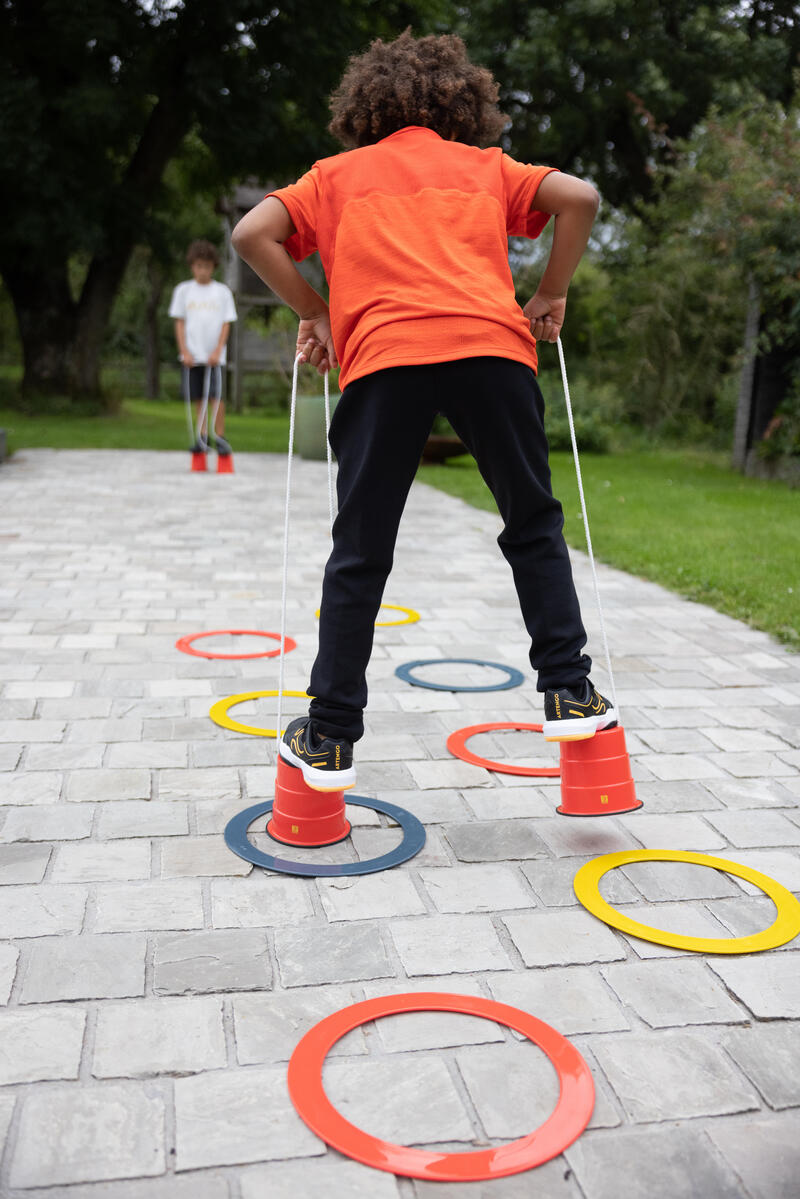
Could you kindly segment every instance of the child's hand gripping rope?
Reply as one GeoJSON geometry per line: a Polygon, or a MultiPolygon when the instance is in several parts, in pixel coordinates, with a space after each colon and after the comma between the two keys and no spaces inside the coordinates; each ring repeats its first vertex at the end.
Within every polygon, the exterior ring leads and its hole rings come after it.
{"type": "Polygon", "coordinates": [[[338,362],[333,343],[329,314],[325,312],[313,317],[301,318],[299,322],[296,350],[302,362],[307,362],[316,368],[319,374],[323,375],[330,369],[337,366],[338,362]]]}

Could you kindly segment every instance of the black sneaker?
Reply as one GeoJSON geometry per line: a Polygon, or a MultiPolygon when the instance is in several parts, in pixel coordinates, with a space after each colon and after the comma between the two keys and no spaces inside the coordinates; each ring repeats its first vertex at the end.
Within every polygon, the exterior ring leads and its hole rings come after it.
{"type": "Polygon", "coordinates": [[[207,453],[208,451],[208,446],[203,443],[198,439],[190,448],[189,452],[192,454],[207,453]]]}
{"type": "Polygon", "coordinates": [[[572,689],[566,688],[547,690],[545,695],[543,733],[546,741],[567,741],[588,739],[598,731],[615,726],[617,722],[617,714],[611,703],[598,693],[587,679],[581,688],[572,689]]]}
{"type": "Polygon", "coordinates": [[[318,736],[314,731],[308,716],[291,721],[285,730],[279,744],[279,752],[284,761],[301,769],[305,783],[313,789],[321,791],[335,791],[352,788],[356,781],[356,772],[353,763],[353,747],[351,741],[318,736]]]}
{"type": "Polygon", "coordinates": [[[232,447],[225,439],[215,432],[214,437],[215,447],[218,454],[220,456],[226,457],[232,455],[232,447]]]}

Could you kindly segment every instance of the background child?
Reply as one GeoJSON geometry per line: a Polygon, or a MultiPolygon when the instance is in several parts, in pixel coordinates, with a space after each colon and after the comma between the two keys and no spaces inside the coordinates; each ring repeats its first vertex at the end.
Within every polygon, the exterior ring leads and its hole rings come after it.
{"type": "MultiPolygon", "coordinates": [[[[171,299],[169,314],[175,321],[175,333],[180,359],[189,374],[189,396],[196,401],[196,422],[200,416],[200,407],[204,394],[206,366],[211,368],[209,403],[212,410],[216,401],[220,400],[214,432],[222,436],[224,432],[225,408],[222,399],[222,368],[226,362],[226,348],[231,322],[237,320],[233,295],[227,286],[212,277],[220,259],[216,249],[209,241],[195,240],[189,245],[186,256],[193,278],[176,285],[171,299]]],[[[205,437],[207,424],[205,419],[199,433],[205,437]]]]}
{"type": "Polygon", "coordinates": [[[563,534],[562,506],[552,497],[534,338],[556,341],[563,322],[568,286],[586,245],[599,202],[593,187],[548,167],[519,164],[497,148],[479,148],[498,138],[506,122],[496,105],[498,88],[489,72],[470,63],[462,40],[452,35],[415,39],[408,31],[388,45],[379,40],[351,63],[332,99],[332,131],[351,151],[318,162],[295,184],[267,196],[233,231],[236,250],[300,317],[297,351],[321,372],[339,363],[341,395],[329,436],[338,461],[339,510],[323,584],[318,655],[311,674],[309,715],[290,722],[279,745],[282,758],[302,769],[306,783],[323,791],[355,785],[352,745],[362,734],[374,625],[391,565],[399,522],[434,416],[443,413],[476,459],[506,524],[498,543],[511,568],[531,646],[530,659],[545,697],[545,736],[552,740],[584,738],[616,723],[616,713],[587,679],[591,664],[563,534]],[[552,249],[538,289],[523,311],[517,304],[508,261],[508,235],[537,237],[552,214],[556,217],[552,249]],[[330,308],[293,265],[318,248],[330,287],[330,308]]]}

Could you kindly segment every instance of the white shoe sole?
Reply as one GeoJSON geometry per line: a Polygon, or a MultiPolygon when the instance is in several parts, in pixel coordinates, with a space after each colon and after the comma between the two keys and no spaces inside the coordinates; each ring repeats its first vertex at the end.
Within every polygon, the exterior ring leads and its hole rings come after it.
{"type": "Polygon", "coordinates": [[[543,722],[543,735],[545,740],[554,742],[584,740],[593,737],[595,733],[617,722],[617,713],[612,707],[600,716],[548,721],[543,722]]]}
{"type": "Polygon", "coordinates": [[[285,743],[281,741],[279,747],[280,756],[289,764],[300,769],[305,783],[311,788],[323,792],[333,792],[353,788],[356,783],[356,770],[354,766],[342,771],[336,771],[324,770],[312,767],[297,757],[285,743]]]}

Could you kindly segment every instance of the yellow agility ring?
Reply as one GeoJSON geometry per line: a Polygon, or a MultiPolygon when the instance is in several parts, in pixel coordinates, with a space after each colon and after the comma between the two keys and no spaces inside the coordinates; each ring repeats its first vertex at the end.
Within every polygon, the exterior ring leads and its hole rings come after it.
{"type": "Polygon", "coordinates": [[[800,903],[791,892],[769,876],[744,865],[701,853],[666,850],[649,850],[645,849],[605,854],[587,863],[577,871],[573,881],[574,892],[582,905],[592,914],[611,926],[634,937],[678,949],[703,953],[740,954],[771,949],[789,942],[800,932],[800,903]],[[640,923],[619,912],[603,899],[599,891],[599,881],[609,870],[631,863],[644,861],[678,861],[707,866],[742,878],[756,886],[772,900],[778,911],[773,925],[758,933],[746,936],[726,938],[704,938],[672,933],[640,923]]]}
{"type": "Polygon", "coordinates": [[[414,623],[420,621],[420,614],[411,608],[388,604],[382,604],[381,608],[402,612],[406,614],[406,619],[401,620],[383,621],[375,621],[375,627],[387,627],[414,623]]]}
{"type": "MultiPolygon", "coordinates": [[[[228,713],[229,708],[246,701],[266,697],[275,697],[279,694],[278,690],[264,690],[238,694],[224,698],[214,703],[209,712],[209,716],[217,725],[239,733],[276,738],[277,730],[247,725],[233,720],[228,713]]],[[[305,691],[289,690],[283,690],[280,694],[285,697],[311,698],[305,691]]]]}
{"type": "MultiPolygon", "coordinates": [[[[406,618],[402,620],[384,621],[375,621],[375,627],[385,627],[409,624],[418,622],[421,618],[419,613],[410,608],[388,604],[380,604],[381,608],[402,612],[406,614],[406,618]]],[[[320,609],[317,609],[315,614],[318,619],[320,616],[320,609]]]]}

